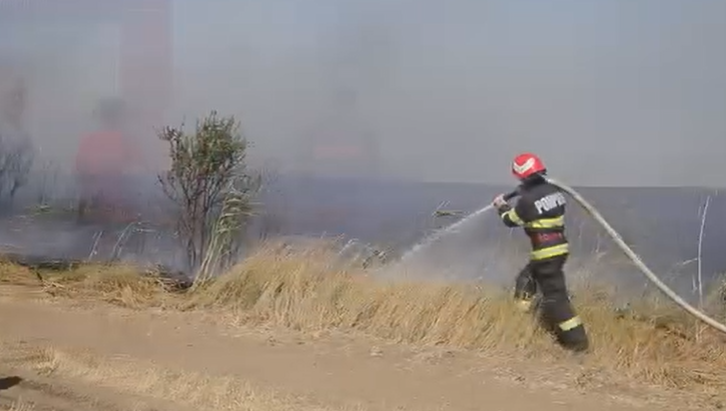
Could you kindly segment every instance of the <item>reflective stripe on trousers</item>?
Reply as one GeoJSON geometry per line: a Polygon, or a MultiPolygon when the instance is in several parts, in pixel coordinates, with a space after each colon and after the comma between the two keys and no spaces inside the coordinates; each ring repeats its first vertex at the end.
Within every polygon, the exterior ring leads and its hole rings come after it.
{"type": "Polygon", "coordinates": [[[569,331],[583,324],[579,316],[576,316],[569,319],[558,324],[558,327],[563,331],[569,331]]]}

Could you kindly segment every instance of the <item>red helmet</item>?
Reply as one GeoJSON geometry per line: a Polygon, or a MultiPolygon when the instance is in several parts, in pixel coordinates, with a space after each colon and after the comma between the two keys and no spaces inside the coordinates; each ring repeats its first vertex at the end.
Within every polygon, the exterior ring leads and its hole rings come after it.
{"type": "Polygon", "coordinates": [[[546,174],[546,169],[544,164],[539,157],[531,153],[524,153],[515,157],[512,163],[512,172],[515,177],[521,180],[525,179],[536,174],[546,174]]]}

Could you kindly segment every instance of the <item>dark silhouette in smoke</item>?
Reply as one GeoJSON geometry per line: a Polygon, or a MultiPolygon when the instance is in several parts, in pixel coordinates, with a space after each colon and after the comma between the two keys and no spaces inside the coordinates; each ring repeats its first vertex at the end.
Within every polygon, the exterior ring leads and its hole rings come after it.
{"type": "Polygon", "coordinates": [[[6,208],[11,207],[17,191],[26,184],[35,155],[33,144],[29,135],[25,130],[24,121],[27,99],[27,90],[25,80],[21,75],[18,68],[7,62],[0,61],[0,207],[6,208]]]}

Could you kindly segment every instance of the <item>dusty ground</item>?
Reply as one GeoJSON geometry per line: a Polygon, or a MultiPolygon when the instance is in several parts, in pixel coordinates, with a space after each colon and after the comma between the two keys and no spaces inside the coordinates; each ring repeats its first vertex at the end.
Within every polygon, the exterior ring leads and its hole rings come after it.
{"type": "Polygon", "coordinates": [[[546,364],[538,360],[488,356],[436,348],[416,348],[387,344],[364,337],[323,333],[308,334],[272,329],[250,329],[235,325],[235,319],[222,314],[139,311],[53,299],[38,290],[7,286],[0,288],[0,378],[0,409],[31,410],[174,410],[282,410],[299,411],[322,410],[512,410],[675,410],[719,408],[720,404],[704,399],[685,398],[682,394],[633,385],[633,381],[617,381],[599,376],[574,359],[564,364],[546,364]]]}

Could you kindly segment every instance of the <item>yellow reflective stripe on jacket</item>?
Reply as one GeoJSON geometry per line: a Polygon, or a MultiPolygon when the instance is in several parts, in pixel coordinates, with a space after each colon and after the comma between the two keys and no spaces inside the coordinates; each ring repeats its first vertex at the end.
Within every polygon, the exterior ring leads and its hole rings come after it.
{"type": "Polygon", "coordinates": [[[569,331],[581,325],[583,323],[582,322],[579,316],[575,316],[566,321],[562,322],[558,325],[561,330],[564,331],[569,331]]]}
{"type": "Polygon", "coordinates": [[[567,254],[569,251],[569,245],[566,243],[531,251],[530,258],[533,260],[538,260],[545,259],[561,255],[567,254]]]}
{"type": "Polygon", "coordinates": [[[514,209],[510,209],[512,210],[507,211],[502,214],[501,218],[509,218],[512,222],[513,223],[517,225],[523,225],[524,221],[520,218],[514,209]]]}
{"type": "Polygon", "coordinates": [[[561,217],[540,219],[529,222],[523,225],[526,228],[542,229],[553,228],[558,228],[564,226],[564,217],[560,216],[561,217]]]}

